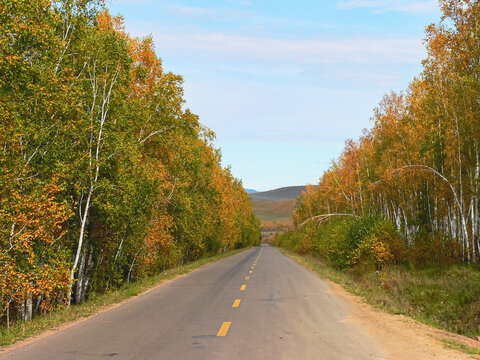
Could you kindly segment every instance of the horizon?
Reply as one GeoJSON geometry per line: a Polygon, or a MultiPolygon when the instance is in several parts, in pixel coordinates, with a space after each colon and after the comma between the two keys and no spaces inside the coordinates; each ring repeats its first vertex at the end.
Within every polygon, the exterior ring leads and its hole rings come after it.
{"type": "Polygon", "coordinates": [[[266,192],[271,191],[278,190],[286,188],[299,187],[305,187],[311,185],[317,186],[314,184],[305,184],[303,185],[295,185],[279,186],[281,187],[271,189],[263,190],[254,189],[245,187],[244,189],[248,192],[247,193],[251,191],[258,192],[266,192]]]}

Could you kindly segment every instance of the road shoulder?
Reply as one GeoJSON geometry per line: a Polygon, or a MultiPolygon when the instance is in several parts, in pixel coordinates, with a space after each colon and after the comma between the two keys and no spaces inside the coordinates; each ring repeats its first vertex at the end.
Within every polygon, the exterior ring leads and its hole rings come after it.
{"type": "MultiPolygon", "coordinates": [[[[347,291],[340,285],[329,280],[322,278],[330,286],[328,292],[344,299],[348,306],[350,315],[343,321],[360,325],[366,329],[389,353],[388,360],[402,360],[406,359],[413,360],[426,360],[430,359],[443,360],[480,359],[479,355],[472,355],[444,347],[444,341],[452,341],[473,348],[480,348],[478,341],[460,335],[454,334],[423,324],[403,315],[395,315],[384,312],[366,303],[362,298],[347,291]]],[[[316,272],[301,260],[301,256],[282,251],[284,255],[288,256],[318,276],[316,272]]]]}

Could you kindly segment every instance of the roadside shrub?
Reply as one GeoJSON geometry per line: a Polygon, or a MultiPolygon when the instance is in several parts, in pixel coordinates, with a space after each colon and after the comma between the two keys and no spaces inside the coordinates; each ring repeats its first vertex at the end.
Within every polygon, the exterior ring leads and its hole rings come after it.
{"type": "Polygon", "coordinates": [[[299,252],[302,247],[304,237],[302,233],[296,232],[287,232],[285,233],[277,233],[274,238],[274,245],[280,247],[294,251],[299,252]]]}
{"type": "Polygon", "coordinates": [[[349,266],[352,249],[352,245],[348,235],[348,232],[352,222],[352,219],[346,218],[331,218],[328,222],[317,229],[316,235],[312,249],[312,255],[323,258],[334,267],[338,269],[344,269],[349,266]]]}
{"type": "Polygon", "coordinates": [[[404,262],[407,258],[407,248],[396,228],[390,221],[379,218],[368,219],[361,232],[363,238],[359,238],[358,245],[354,252],[350,265],[357,271],[363,272],[371,270],[380,269],[389,264],[404,262]]]}
{"type": "Polygon", "coordinates": [[[378,269],[392,263],[397,264],[405,261],[408,256],[406,245],[393,223],[378,216],[367,216],[360,218],[340,217],[332,218],[320,226],[314,223],[307,224],[300,232],[290,232],[283,234],[278,234],[275,239],[275,245],[283,247],[301,253],[306,253],[324,259],[333,267],[340,270],[353,269],[355,273],[378,269]]]}

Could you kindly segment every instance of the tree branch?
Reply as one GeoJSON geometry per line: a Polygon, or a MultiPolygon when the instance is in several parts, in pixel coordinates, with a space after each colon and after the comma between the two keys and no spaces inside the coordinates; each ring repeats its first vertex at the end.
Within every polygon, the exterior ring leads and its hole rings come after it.
{"type": "Polygon", "coordinates": [[[299,225],[296,230],[300,230],[306,223],[316,219],[319,219],[319,223],[326,220],[331,217],[334,216],[349,216],[357,218],[359,218],[360,217],[354,214],[342,213],[332,213],[330,214],[322,214],[315,216],[312,217],[306,220],[299,225]]]}

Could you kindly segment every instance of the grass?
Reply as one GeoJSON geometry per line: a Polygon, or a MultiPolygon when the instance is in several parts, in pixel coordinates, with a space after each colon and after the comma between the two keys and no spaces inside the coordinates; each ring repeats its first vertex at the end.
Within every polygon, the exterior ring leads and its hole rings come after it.
{"type": "Polygon", "coordinates": [[[370,304],[394,314],[403,314],[434,327],[470,337],[480,335],[480,267],[469,265],[454,265],[446,267],[436,267],[414,270],[401,266],[392,266],[381,271],[356,274],[335,270],[317,258],[306,255],[302,255],[281,249],[282,252],[306,267],[316,272],[322,277],[343,285],[346,290],[362,297],[370,304]]]}
{"type": "Polygon", "coordinates": [[[444,339],[439,339],[444,345],[447,348],[457,350],[463,352],[467,354],[476,355],[480,355],[480,349],[476,349],[452,340],[444,339]]]}
{"type": "Polygon", "coordinates": [[[253,200],[258,201],[268,201],[270,202],[275,201],[279,201],[287,199],[296,199],[300,194],[301,196],[302,191],[306,190],[306,186],[287,186],[289,187],[284,187],[272,190],[259,192],[255,193],[251,193],[250,196],[253,200]]]}
{"type": "Polygon", "coordinates": [[[118,289],[102,294],[92,294],[86,302],[78,305],[74,305],[69,309],[65,308],[59,309],[49,314],[37,316],[29,322],[19,321],[11,325],[9,329],[5,327],[0,327],[0,346],[6,346],[27,338],[37,335],[47,330],[57,328],[66,323],[91,316],[115,304],[117,304],[157,286],[180,275],[186,274],[207,264],[238,253],[245,250],[245,249],[232,250],[226,253],[204,258],[198,260],[176,268],[170,269],[160,274],[143,278],[131,283],[126,284],[118,289]]]}

